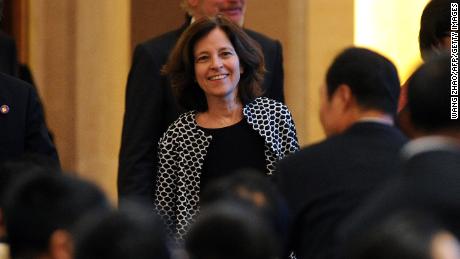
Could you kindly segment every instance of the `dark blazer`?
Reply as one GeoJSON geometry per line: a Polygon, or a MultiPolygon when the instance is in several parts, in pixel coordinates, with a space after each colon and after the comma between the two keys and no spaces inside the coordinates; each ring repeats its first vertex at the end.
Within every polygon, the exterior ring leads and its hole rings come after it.
{"type": "Polygon", "coordinates": [[[383,186],[363,203],[363,205],[347,218],[342,225],[338,234],[338,239],[345,242],[350,246],[365,237],[367,232],[374,226],[389,216],[402,211],[413,210],[434,215],[440,220],[442,224],[459,237],[460,234],[460,147],[456,149],[441,149],[425,151],[418,154],[403,162],[402,173],[394,178],[383,186]]]}
{"type": "Polygon", "coordinates": [[[43,112],[38,101],[38,97],[34,89],[31,85],[2,73],[0,73],[0,162],[12,158],[18,157],[26,153],[34,153],[43,155],[55,160],[58,164],[58,156],[55,148],[50,139],[48,131],[44,122],[43,112]]]}
{"type": "MultiPolygon", "coordinates": [[[[128,78],[126,90],[126,98],[118,172],[118,193],[119,199],[130,197],[142,200],[153,205],[154,182],[156,178],[158,141],[171,123],[176,120],[182,111],[177,105],[167,78],[160,75],[160,70],[167,60],[169,54],[181,34],[187,28],[188,22],[180,28],[140,44],[135,48],[132,66],[128,78]]],[[[282,48],[280,43],[253,31],[245,30],[248,34],[260,44],[264,54],[267,73],[264,79],[265,96],[282,102],[284,101],[283,84],[282,48]]]]}
{"type": "Polygon", "coordinates": [[[16,76],[18,75],[18,67],[17,52],[15,42],[12,38],[8,36],[4,33],[0,31],[0,71],[9,75],[16,76]]]}
{"type": "Polygon", "coordinates": [[[290,229],[290,236],[287,251],[294,251],[298,258],[334,258],[334,233],[337,227],[344,218],[357,207],[366,196],[380,184],[395,173],[398,166],[398,151],[407,140],[400,131],[394,127],[375,122],[360,122],[355,124],[343,133],[306,148],[284,159],[279,163],[276,181],[289,206],[291,218],[290,229]]]}

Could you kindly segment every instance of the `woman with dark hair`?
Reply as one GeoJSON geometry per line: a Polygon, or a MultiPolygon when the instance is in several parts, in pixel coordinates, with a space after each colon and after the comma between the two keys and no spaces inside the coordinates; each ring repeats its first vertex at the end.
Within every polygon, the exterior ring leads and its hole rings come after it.
{"type": "Polygon", "coordinates": [[[168,129],[159,142],[159,161],[158,176],[156,180],[155,203],[159,213],[169,228],[170,234],[181,240],[185,234],[189,224],[199,210],[200,191],[211,181],[241,168],[253,168],[270,176],[274,171],[276,162],[299,148],[294,123],[287,107],[276,101],[260,96],[264,68],[263,56],[259,46],[237,25],[221,15],[214,18],[204,18],[194,22],[182,35],[172,52],[163,70],[164,74],[168,76],[176,93],[179,105],[190,111],[181,115],[168,129]]]}

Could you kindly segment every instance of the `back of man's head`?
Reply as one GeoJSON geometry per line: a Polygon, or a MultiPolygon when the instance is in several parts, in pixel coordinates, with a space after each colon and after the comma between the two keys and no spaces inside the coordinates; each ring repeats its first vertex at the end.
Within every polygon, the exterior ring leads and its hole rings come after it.
{"type": "Polygon", "coordinates": [[[26,256],[35,257],[36,255],[49,253],[50,243],[53,233],[58,230],[62,230],[68,232],[75,222],[88,212],[98,209],[107,209],[109,205],[104,194],[94,185],[84,181],[68,176],[59,174],[35,174],[33,175],[27,175],[15,183],[8,192],[5,198],[5,205],[4,210],[8,239],[10,243],[10,249],[12,258],[19,258],[26,256]]]}
{"type": "Polygon", "coordinates": [[[272,182],[263,173],[250,169],[241,169],[228,176],[220,178],[210,183],[203,191],[200,197],[200,206],[203,208],[226,201],[239,203],[243,206],[246,205],[259,211],[273,227],[278,237],[283,241],[287,233],[287,217],[288,219],[287,205],[272,182]]]}
{"type": "Polygon", "coordinates": [[[267,259],[279,257],[279,243],[272,229],[258,213],[246,207],[242,207],[236,203],[223,202],[208,207],[202,211],[196,222],[192,226],[190,231],[186,238],[186,249],[191,259],[232,259],[236,258],[243,259],[267,259]]]}
{"type": "MultiPolygon", "coordinates": [[[[434,57],[423,64],[418,68],[409,81],[408,96],[408,105],[410,114],[410,118],[412,122],[417,129],[425,131],[429,133],[442,130],[460,130],[460,119],[451,119],[451,69],[450,56],[446,54],[440,56],[434,57]]],[[[457,116],[458,114],[458,105],[457,107],[457,116]]]]}
{"type": "Polygon", "coordinates": [[[76,238],[75,259],[124,259],[128,258],[143,259],[170,259],[170,253],[166,243],[166,237],[163,226],[159,218],[154,215],[150,209],[133,203],[125,202],[120,210],[112,211],[109,213],[94,213],[83,220],[79,222],[75,236],[76,238]]]}
{"type": "Polygon", "coordinates": [[[11,187],[16,180],[22,177],[27,174],[47,173],[52,174],[59,174],[61,173],[59,168],[57,168],[53,161],[47,157],[37,154],[25,154],[20,157],[5,161],[0,164],[0,210],[3,206],[3,202],[4,196],[9,188],[11,187]]]}
{"type": "Polygon", "coordinates": [[[396,68],[391,61],[379,54],[367,49],[351,47],[345,50],[336,57],[327,72],[326,79],[328,97],[330,98],[339,87],[344,84],[348,86],[361,109],[366,110],[377,110],[394,116],[396,112],[400,88],[400,83],[396,68]]]}
{"type": "Polygon", "coordinates": [[[400,210],[386,217],[380,222],[366,230],[355,239],[349,242],[346,252],[346,258],[361,259],[388,259],[386,258],[399,259],[417,258],[420,259],[442,259],[453,258],[458,259],[460,255],[459,246],[458,242],[454,236],[442,226],[440,222],[433,216],[421,211],[400,210]]]}

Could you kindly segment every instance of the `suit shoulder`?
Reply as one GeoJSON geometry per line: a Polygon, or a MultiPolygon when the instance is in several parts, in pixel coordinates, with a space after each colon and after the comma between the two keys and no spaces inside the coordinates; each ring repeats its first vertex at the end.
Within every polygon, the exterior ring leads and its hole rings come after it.
{"type": "Polygon", "coordinates": [[[182,26],[181,28],[161,34],[137,45],[135,49],[143,48],[150,52],[155,52],[160,51],[164,49],[170,49],[174,46],[184,29],[182,26]]]}
{"type": "Polygon", "coordinates": [[[258,41],[266,42],[267,43],[271,43],[273,44],[278,41],[276,40],[271,38],[261,33],[257,32],[253,30],[248,29],[244,29],[247,34],[252,38],[258,41]]]}
{"type": "Polygon", "coordinates": [[[0,73],[0,86],[2,90],[5,90],[11,92],[17,92],[17,93],[21,92],[25,93],[29,91],[33,88],[32,85],[28,84],[28,83],[11,76],[3,73],[0,73]]]}

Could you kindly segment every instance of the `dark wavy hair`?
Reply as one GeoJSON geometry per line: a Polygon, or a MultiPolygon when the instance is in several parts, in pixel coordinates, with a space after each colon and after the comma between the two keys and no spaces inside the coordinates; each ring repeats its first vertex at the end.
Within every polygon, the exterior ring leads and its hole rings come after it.
{"type": "Polygon", "coordinates": [[[214,17],[204,17],[191,24],[181,36],[170,55],[168,61],[162,70],[162,74],[168,76],[178,101],[179,105],[188,110],[206,111],[208,108],[206,97],[204,92],[200,87],[195,79],[194,59],[195,60],[193,51],[196,43],[207,35],[213,30],[217,28],[221,29],[228,37],[234,48],[244,71],[240,78],[238,85],[238,96],[243,105],[250,102],[262,94],[261,87],[265,71],[264,62],[264,58],[259,44],[249,37],[238,25],[221,15],[214,17]]]}

